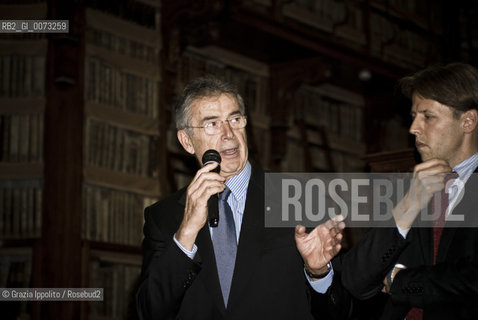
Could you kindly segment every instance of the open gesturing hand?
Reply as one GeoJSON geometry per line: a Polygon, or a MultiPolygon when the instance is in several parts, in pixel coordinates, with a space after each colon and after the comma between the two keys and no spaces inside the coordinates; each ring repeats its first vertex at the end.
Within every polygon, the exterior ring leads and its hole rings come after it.
{"type": "Polygon", "coordinates": [[[306,227],[298,225],[295,230],[295,239],[297,248],[301,256],[308,271],[314,274],[322,274],[328,271],[327,264],[341,249],[341,241],[343,237],[342,233],[345,225],[343,216],[340,215],[329,220],[313,229],[310,233],[306,233],[306,227]]]}

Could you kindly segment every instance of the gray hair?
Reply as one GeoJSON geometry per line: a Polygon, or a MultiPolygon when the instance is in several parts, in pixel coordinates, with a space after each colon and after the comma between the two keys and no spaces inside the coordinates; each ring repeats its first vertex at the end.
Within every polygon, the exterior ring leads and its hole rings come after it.
{"type": "Polygon", "coordinates": [[[188,130],[188,128],[191,117],[190,111],[191,105],[195,100],[207,97],[216,97],[223,94],[227,94],[235,98],[239,106],[241,114],[245,115],[245,108],[243,99],[235,86],[227,82],[213,76],[206,76],[195,79],[186,85],[175,108],[175,117],[177,130],[187,129],[186,130],[188,134],[192,134],[192,131],[188,130]]]}

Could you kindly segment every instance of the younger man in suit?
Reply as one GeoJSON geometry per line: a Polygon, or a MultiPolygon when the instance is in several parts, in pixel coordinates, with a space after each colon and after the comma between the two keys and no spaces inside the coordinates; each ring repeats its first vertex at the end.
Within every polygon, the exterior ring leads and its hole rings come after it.
{"type": "Polygon", "coordinates": [[[440,67],[431,67],[401,80],[402,91],[412,99],[411,113],[413,120],[409,132],[415,136],[415,144],[423,162],[415,166],[411,185],[408,192],[392,211],[397,228],[390,229],[380,228],[372,229],[344,258],[342,279],[345,287],[356,297],[362,299],[370,298],[382,291],[390,294],[382,316],[383,319],[478,319],[478,229],[469,224],[458,227],[450,227],[451,222],[436,220],[433,228],[416,227],[422,209],[431,212],[430,206],[437,206],[432,198],[439,195],[443,202],[443,219],[451,220],[449,215],[459,212],[468,222],[478,215],[477,182],[471,176],[478,166],[478,70],[472,66],[460,63],[455,63],[440,67]],[[454,182],[445,183],[445,177],[453,172],[454,182]],[[459,195],[464,185],[464,196],[460,199],[459,195]]]}

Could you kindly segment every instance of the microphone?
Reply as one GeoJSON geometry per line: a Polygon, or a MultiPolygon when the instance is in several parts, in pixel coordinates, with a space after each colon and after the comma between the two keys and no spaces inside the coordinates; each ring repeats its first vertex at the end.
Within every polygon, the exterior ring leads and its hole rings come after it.
{"type": "Polygon", "coordinates": [[[219,165],[214,169],[211,172],[219,173],[220,171],[221,156],[220,156],[219,152],[213,149],[208,149],[203,155],[202,160],[203,166],[213,162],[217,162],[219,165]]]}
{"type": "MultiPolygon", "coordinates": [[[[209,198],[208,203],[208,220],[210,227],[217,227],[219,220],[218,197],[216,193],[209,198]]],[[[212,162],[217,162],[218,166],[210,172],[220,173],[221,156],[220,156],[219,152],[213,149],[210,149],[205,152],[202,157],[202,162],[204,166],[212,162]]]]}

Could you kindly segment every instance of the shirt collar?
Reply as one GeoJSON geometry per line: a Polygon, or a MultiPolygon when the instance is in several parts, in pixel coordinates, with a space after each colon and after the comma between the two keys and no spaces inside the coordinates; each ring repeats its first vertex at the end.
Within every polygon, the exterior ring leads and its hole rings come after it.
{"type": "Polygon", "coordinates": [[[468,179],[478,166],[478,153],[476,153],[471,156],[455,166],[453,169],[453,171],[457,172],[459,176],[459,179],[465,182],[468,180],[468,179]]]}
{"type": "Polygon", "coordinates": [[[241,172],[237,175],[227,180],[225,184],[229,188],[236,199],[240,201],[246,197],[247,189],[250,180],[251,174],[251,164],[247,161],[245,166],[241,172]]]}

